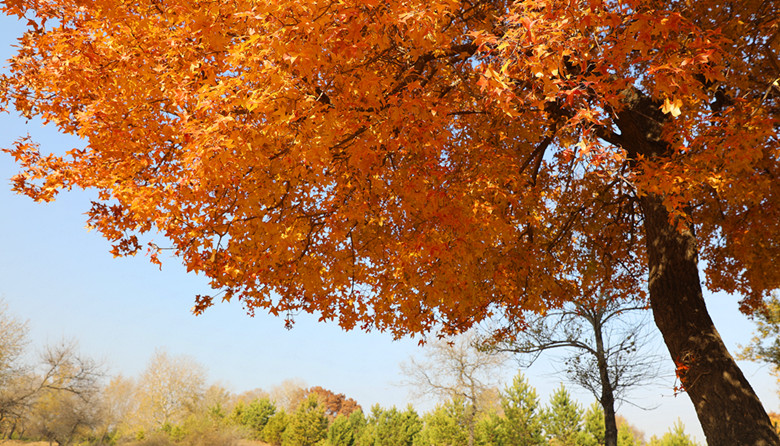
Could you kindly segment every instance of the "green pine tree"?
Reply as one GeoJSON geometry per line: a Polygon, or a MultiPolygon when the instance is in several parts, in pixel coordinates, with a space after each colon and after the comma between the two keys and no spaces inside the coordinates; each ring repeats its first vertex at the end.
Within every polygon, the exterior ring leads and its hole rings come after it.
{"type": "Polygon", "coordinates": [[[323,408],[314,394],[311,394],[307,399],[303,401],[292,415],[287,427],[282,436],[282,446],[312,446],[327,436],[328,430],[328,421],[323,408]]]}
{"type": "Polygon", "coordinates": [[[230,417],[234,422],[246,428],[249,432],[250,437],[257,440],[262,438],[262,433],[269,420],[276,412],[276,406],[267,398],[258,398],[248,404],[240,403],[236,405],[230,417]]]}
{"type": "MultiPolygon", "coordinates": [[[[583,417],[583,429],[578,438],[578,446],[600,446],[605,444],[606,429],[605,428],[605,418],[603,409],[598,402],[594,402],[587,410],[583,417]]],[[[619,424],[617,442],[617,446],[639,446],[628,424],[625,423],[619,424]]]]}
{"type": "Polygon", "coordinates": [[[331,424],[328,430],[328,446],[353,446],[355,443],[355,434],[352,423],[351,424],[349,418],[341,414],[339,414],[331,424]]]}
{"type": "Polygon", "coordinates": [[[680,419],[678,419],[670,430],[660,439],[654,436],[653,436],[647,446],[698,446],[698,444],[686,434],[684,425],[680,419]]]}
{"type": "Polygon", "coordinates": [[[350,428],[353,434],[354,446],[361,446],[360,440],[363,436],[367,428],[367,421],[362,410],[359,408],[350,413],[348,417],[350,428]]]}
{"type": "Polygon", "coordinates": [[[605,445],[605,435],[606,431],[605,426],[605,418],[603,408],[598,402],[594,402],[584,414],[584,430],[581,442],[582,446],[590,446],[605,445]]]}
{"type": "Polygon", "coordinates": [[[618,433],[617,446],[639,446],[640,443],[635,438],[633,433],[627,424],[621,424],[618,428],[618,433]]]}
{"type": "Polygon", "coordinates": [[[377,410],[372,409],[372,414],[370,422],[374,424],[373,446],[412,446],[416,437],[418,436],[422,428],[422,421],[418,415],[411,406],[402,412],[394,407],[388,410],[379,409],[377,405],[377,410]]]}
{"type": "Polygon", "coordinates": [[[261,434],[262,440],[274,446],[280,446],[282,443],[282,438],[288,424],[288,415],[284,410],[280,410],[270,417],[261,434]]]}
{"type": "Polygon", "coordinates": [[[466,413],[467,408],[462,400],[451,400],[443,405],[439,405],[431,412],[424,417],[424,425],[416,445],[436,446],[463,445],[468,444],[468,429],[465,423],[466,413]]]}
{"type": "Polygon", "coordinates": [[[371,407],[371,411],[367,416],[363,417],[363,426],[361,432],[356,438],[356,446],[374,446],[375,444],[376,432],[378,420],[382,416],[383,410],[377,403],[371,407]]]}
{"type": "Polygon", "coordinates": [[[582,441],[581,429],[582,415],[582,408],[571,397],[565,387],[561,384],[560,388],[551,396],[549,406],[545,411],[544,422],[544,429],[547,437],[550,441],[550,445],[563,446],[578,446],[582,441]]]}
{"type": "Polygon", "coordinates": [[[526,380],[522,373],[518,373],[511,386],[507,386],[501,394],[501,403],[505,416],[502,428],[504,436],[503,440],[505,444],[522,446],[543,444],[544,440],[542,433],[542,419],[537,392],[526,380]]]}
{"type": "Polygon", "coordinates": [[[498,415],[495,411],[483,415],[477,422],[475,432],[475,444],[478,446],[512,446],[505,441],[506,435],[504,430],[506,422],[504,418],[498,415]]]}

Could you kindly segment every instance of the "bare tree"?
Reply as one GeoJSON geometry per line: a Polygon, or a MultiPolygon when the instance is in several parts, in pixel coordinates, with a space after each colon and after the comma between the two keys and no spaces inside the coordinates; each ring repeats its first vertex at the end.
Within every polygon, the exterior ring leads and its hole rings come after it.
{"type": "Polygon", "coordinates": [[[548,312],[544,315],[527,314],[526,325],[505,339],[497,341],[490,347],[496,351],[516,353],[522,366],[527,367],[537,360],[543,352],[555,349],[565,349],[569,351],[564,361],[566,373],[571,381],[590,391],[598,400],[605,413],[605,446],[616,446],[618,433],[615,408],[616,402],[626,401],[627,393],[631,388],[652,380],[658,376],[658,357],[646,352],[644,347],[648,341],[647,321],[644,315],[645,306],[639,301],[631,302],[601,296],[593,299],[585,299],[548,312]]]}
{"type": "Polygon", "coordinates": [[[71,445],[78,436],[86,434],[100,424],[99,400],[101,385],[100,381],[103,376],[102,368],[99,363],[80,354],[75,342],[61,342],[60,344],[46,348],[42,354],[43,372],[39,379],[39,384],[35,390],[34,404],[31,414],[33,431],[50,442],[54,441],[61,446],[71,445]]]}
{"type": "Polygon", "coordinates": [[[129,421],[133,415],[137,410],[138,400],[135,398],[136,386],[135,380],[119,375],[111,378],[108,384],[101,390],[100,406],[102,414],[101,438],[106,439],[113,435],[121,435],[125,429],[129,427],[129,421]]]}
{"type": "Polygon", "coordinates": [[[186,414],[195,411],[199,400],[203,396],[206,372],[204,367],[193,359],[187,356],[171,356],[163,350],[158,350],[151,359],[146,369],[143,373],[138,383],[138,417],[144,427],[161,428],[167,423],[179,422],[186,414]]]}
{"type": "Polygon", "coordinates": [[[24,413],[26,400],[31,396],[29,390],[35,387],[29,381],[30,368],[21,363],[21,358],[28,343],[28,326],[26,321],[21,321],[9,313],[7,304],[0,299],[0,428],[1,438],[10,438],[16,429],[24,413]]]}
{"type": "Polygon", "coordinates": [[[434,394],[443,399],[462,399],[468,407],[464,422],[468,431],[468,445],[473,446],[474,442],[476,420],[476,416],[496,400],[500,371],[507,359],[507,355],[481,349],[477,343],[478,339],[473,331],[458,337],[453,341],[438,340],[425,345],[425,357],[422,361],[413,358],[407,363],[401,364],[402,373],[408,378],[404,384],[412,388],[416,397],[434,394]]]}
{"type": "Polygon", "coordinates": [[[293,379],[286,379],[279,384],[273,387],[269,393],[271,400],[275,402],[275,405],[289,413],[294,412],[299,405],[306,399],[306,383],[300,379],[297,378],[293,379]]]}
{"type": "Polygon", "coordinates": [[[9,314],[7,304],[0,299],[0,428],[1,438],[10,438],[31,428],[39,435],[58,444],[70,444],[79,431],[93,426],[98,416],[95,405],[99,389],[99,383],[102,373],[100,365],[94,361],[79,354],[75,342],[63,342],[46,348],[41,355],[41,364],[38,370],[22,362],[22,357],[28,344],[28,327],[26,321],[21,321],[9,314]]]}
{"type": "Polygon", "coordinates": [[[261,399],[266,398],[271,399],[269,392],[261,388],[257,388],[253,389],[244,391],[239,394],[233,396],[233,399],[232,403],[234,404],[240,401],[245,403],[249,403],[257,399],[261,399]]]}

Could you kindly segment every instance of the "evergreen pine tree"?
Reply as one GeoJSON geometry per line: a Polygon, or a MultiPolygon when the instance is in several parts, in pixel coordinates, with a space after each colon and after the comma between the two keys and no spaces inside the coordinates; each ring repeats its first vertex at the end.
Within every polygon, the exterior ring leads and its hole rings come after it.
{"type": "Polygon", "coordinates": [[[288,415],[284,410],[280,410],[270,417],[263,430],[261,436],[263,441],[272,445],[273,446],[280,446],[282,443],[282,438],[288,424],[288,415]]]}
{"type": "Polygon", "coordinates": [[[324,412],[324,408],[319,404],[316,395],[310,395],[307,399],[302,402],[291,418],[287,427],[282,436],[282,446],[312,446],[327,436],[328,430],[328,420],[324,412]]]}
{"type": "Polygon", "coordinates": [[[557,391],[551,397],[549,406],[545,411],[545,424],[544,429],[547,437],[552,445],[561,446],[577,446],[581,441],[581,434],[582,410],[579,405],[572,399],[565,387],[562,384],[557,391]]]}
{"type": "Polygon", "coordinates": [[[353,446],[355,443],[355,433],[349,418],[343,415],[339,414],[331,424],[328,430],[328,446],[353,446]]]}
{"type": "Polygon", "coordinates": [[[242,403],[237,405],[231,416],[237,423],[249,430],[249,434],[252,439],[261,439],[263,431],[269,420],[276,412],[276,406],[267,398],[259,398],[254,400],[248,405],[242,403]]]}
{"type": "Polygon", "coordinates": [[[685,433],[684,425],[680,419],[678,419],[670,430],[660,439],[654,436],[653,436],[647,446],[698,446],[698,444],[685,433]]]}
{"type": "Polygon", "coordinates": [[[477,422],[475,432],[475,444],[478,446],[511,446],[506,440],[505,427],[506,423],[504,417],[500,416],[492,410],[491,412],[482,416],[477,422]]]}
{"type": "Polygon", "coordinates": [[[618,446],[639,446],[640,443],[635,438],[633,433],[627,424],[621,424],[618,428],[618,437],[617,442],[618,446]]]}
{"type": "Polygon", "coordinates": [[[388,410],[379,410],[377,414],[372,413],[372,418],[375,418],[374,443],[375,446],[412,446],[416,437],[418,436],[422,428],[422,420],[410,405],[404,413],[393,407],[388,410]]]}
{"type": "Polygon", "coordinates": [[[439,405],[431,412],[424,417],[424,426],[420,434],[421,439],[415,444],[423,444],[427,446],[435,446],[464,445],[468,443],[468,429],[465,423],[465,413],[467,409],[463,400],[451,400],[443,405],[439,405]]]}
{"type": "Polygon", "coordinates": [[[511,386],[507,386],[501,394],[501,403],[505,416],[503,428],[504,442],[508,445],[538,445],[544,442],[542,434],[542,422],[540,414],[538,397],[535,389],[527,381],[521,373],[517,374],[511,386]]]}
{"type": "Polygon", "coordinates": [[[605,445],[605,418],[603,408],[598,402],[594,402],[585,413],[584,418],[584,430],[581,442],[583,446],[590,446],[605,445]]]}

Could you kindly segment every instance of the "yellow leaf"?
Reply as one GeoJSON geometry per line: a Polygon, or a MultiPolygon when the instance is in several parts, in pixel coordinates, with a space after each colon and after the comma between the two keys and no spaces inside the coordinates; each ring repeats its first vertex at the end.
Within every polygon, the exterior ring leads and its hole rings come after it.
{"type": "Polygon", "coordinates": [[[675,99],[674,101],[670,101],[667,97],[661,107],[662,112],[666,114],[671,113],[673,117],[678,117],[681,113],[680,108],[683,102],[679,99],[675,99]]]}

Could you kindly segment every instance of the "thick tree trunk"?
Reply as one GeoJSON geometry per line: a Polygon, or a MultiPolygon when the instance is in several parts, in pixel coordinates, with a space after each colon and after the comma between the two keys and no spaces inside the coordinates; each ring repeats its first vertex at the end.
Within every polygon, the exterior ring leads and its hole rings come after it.
{"type": "Polygon", "coordinates": [[[692,230],[686,229],[680,232],[669,222],[669,215],[660,197],[649,195],[641,199],[644,220],[649,267],[650,302],[656,324],[660,330],[670,353],[677,366],[677,373],[684,390],[691,398],[709,446],[757,445],[780,445],[780,440],[773,430],[769,418],[754,391],[727,350],[706,309],[699,280],[696,240],[692,230]]]}
{"type": "MultiPolygon", "coordinates": [[[[661,196],[651,194],[640,197],[645,229],[648,261],[650,302],[656,324],[660,330],[676,367],[683,388],[692,400],[709,446],[760,445],[780,446],[780,439],[773,430],[767,414],[754,391],[727,350],[706,309],[699,278],[697,244],[693,228],[689,225],[680,231],[671,221],[661,196]]],[[[670,146],[663,138],[662,125],[670,117],[660,111],[660,104],[637,89],[625,90],[624,99],[625,108],[616,113],[616,123],[621,133],[617,138],[632,160],[641,155],[649,159],[668,159],[673,155],[670,146]]]]}

